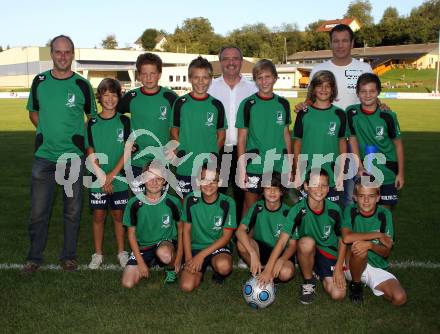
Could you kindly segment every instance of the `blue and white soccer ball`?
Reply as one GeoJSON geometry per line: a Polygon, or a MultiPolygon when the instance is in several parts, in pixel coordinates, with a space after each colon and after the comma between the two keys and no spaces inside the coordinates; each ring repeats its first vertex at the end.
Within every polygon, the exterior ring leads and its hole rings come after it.
{"type": "Polygon", "coordinates": [[[243,296],[246,303],[250,306],[255,309],[259,309],[266,308],[274,302],[275,298],[275,289],[273,283],[267,283],[264,287],[260,287],[256,277],[251,277],[243,286],[243,296]]]}

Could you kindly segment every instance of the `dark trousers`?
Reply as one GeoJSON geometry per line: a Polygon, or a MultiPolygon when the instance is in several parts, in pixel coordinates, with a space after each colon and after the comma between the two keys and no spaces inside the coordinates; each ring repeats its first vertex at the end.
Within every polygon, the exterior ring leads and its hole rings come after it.
{"type": "MultiPolygon", "coordinates": [[[[222,159],[222,165],[227,155],[231,155],[232,157],[230,165],[229,176],[228,180],[223,180],[223,184],[227,183],[228,185],[232,187],[233,195],[236,205],[236,210],[237,228],[240,222],[243,208],[244,198],[244,192],[237,184],[235,180],[237,169],[238,156],[237,155],[237,147],[238,146],[234,145],[231,152],[227,152],[231,150],[226,150],[226,153],[223,148],[220,153],[220,159],[222,159]]],[[[220,187],[219,190],[222,193],[226,193],[228,187],[220,187]]],[[[220,174],[224,174],[223,172],[220,174]]]]}
{"type": "MultiPolygon", "coordinates": [[[[30,248],[27,256],[27,260],[40,264],[43,262],[43,253],[47,241],[49,220],[53,203],[53,199],[56,183],[57,163],[41,158],[35,157],[32,168],[31,193],[31,210],[28,229],[30,240],[30,248]]],[[[60,256],[61,260],[76,259],[76,255],[77,243],[82,205],[82,187],[84,168],[84,158],[79,158],[74,162],[68,163],[65,169],[63,176],[67,179],[71,172],[72,166],[79,167],[79,174],[77,179],[74,183],[63,188],[63,198],[64,206],[63,210],[64,230],[64,244],[60,256]],[[65,189],[69,189],[66,195],[65,189]]]]}

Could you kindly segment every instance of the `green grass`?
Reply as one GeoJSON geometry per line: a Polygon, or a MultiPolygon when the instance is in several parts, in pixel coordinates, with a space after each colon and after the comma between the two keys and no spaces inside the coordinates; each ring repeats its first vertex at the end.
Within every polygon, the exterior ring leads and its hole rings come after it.
{"type": "MultiPolygon", "coordinates": [[[[31,277],[24,277],[16,270],[0,270],[2,311],[0,315],[1,333],[50,333],[54,332],[79,333],[133,332],[230,333],[282,332],[295,331],[318,333],[340,332],[347,333],[440,333],[437,310],[440,305],[440,297],[436,284],[440,269],[395,269],[391,270],[400,279],[408,294],[408,304],[402,308],[395,308],[366,290],[366,301],[362,307],[351,305],[348,300],[338,303],[332,301],[319,289],[317,302],[307,307],[300,305],[296,299],[300,282],[300,274],[287,284],[281,286],[275,304],[266,310],[255,312],[242,302],[240,286],[248,276],[244,271],[235,271],[222,288],[213,286],[208,272],[200,289],[192,294],[183,294],[176,285],[162,287],[163,272],[152,272],[152,278],[129,291],[120,287],[120,272],[99,272],[81,271],[71,274],[55,271],[42,271],[31,277]]],[[[398,114],[403,134],[406,156],[406,185],[401,194],[398,206],[394,213],[397,242],[390,261],[423,261],[440,262],[439,229],[438,225],[440,189],[439,184],[440,101],[409,101],[385,100],[398,114]]],[[[0,163],[0,174],[2,178],[0,185],[0,228],[0,263],[23,263],[28,246],[27,223],[29,212],[29,186],[33,147],[34,132],[27,117],[24,100],[0,100],[0,153],[3,158],[0,163]]],[[[57,191],[45,254],[46,263],[56,263],[62,242],[62,210],[61,191],[57,191]]],[[[87,264],[93,251],[90,210],[84,205],[78,250],[79,262],[87,264]]],[[[108,222],[105,237],[106,263],[117,263],[112,227],[108,222]]],[[[296,103],[299,99],[290,101],[296,103]]]]}
{"type": "Polygon", "coordinates": [[[382,84],[388,82],[396,88],[384,88],[384,91],[414,92],[424,92],[424,93],[433,91],[435,87],[436,73],[436,69],[425,69],[421,70],[409,69],[394,69],[387,72],[380,76],[382,84]],[[412,82],[416,82],[421,83],[418,87],[410,87],[412,88],[401,87],[397,88],[396,84],[406,83],[411,84],[412,82]]]}

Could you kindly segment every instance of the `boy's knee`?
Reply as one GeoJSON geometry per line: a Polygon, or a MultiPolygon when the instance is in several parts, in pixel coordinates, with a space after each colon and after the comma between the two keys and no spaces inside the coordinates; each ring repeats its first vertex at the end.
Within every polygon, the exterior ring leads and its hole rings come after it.
{"type": "Polygon", "coordinates": [[[284,282],[290,280],[294,275],[294,268],[290,266],[284,266],[280,271],[278,279],[284,282]]]}
{"type": "Polygon", "coordinates": [[[315,240],[309,237],[304,237],[299,240],[298,245],[299,250],[304,253],[309,253],[314,251],[315,249],[315,240]]]}
{"type": "Polygon", "coordinates": [[[393,305],[398,306],[404,305],[407,301],[407,296],[405,292],[403,291],[399,291],[393,295],[392,300],[393,305]]]}
{"type": "Polygon", "coordinates": [[[339,301],[344,299],[346,295],[346,293],[345,289],[340,289],[334,288],[331,293],[330,295],[333,300],[339,301]]]}
{"type": "Polygon", "coordinates": [[[191,292],[195,289],[195,285],[191,282],[183,280],[181,280],[180,283],[180,289],[184,292],[191,292]]]}
{"type": "Polygon", "coordinates": [[[123,287],[129,289],[134,287],[135,286],[135,282],[134,284],[133,280],[128,279],[124,278],[122,278],[121,283],[123,287]]]}

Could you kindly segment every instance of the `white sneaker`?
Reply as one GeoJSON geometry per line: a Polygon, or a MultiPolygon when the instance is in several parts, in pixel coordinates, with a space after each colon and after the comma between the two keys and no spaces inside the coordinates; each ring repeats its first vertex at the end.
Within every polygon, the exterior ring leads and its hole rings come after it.
{"type": "Polygon", "coordinates": [[[92,255],[92,259],[88,266],[88,268],[94,270],[99,268],[103,261],[103,255],[101,254],[96,254],[96,253],[92,255]]]}
{"type": "Polygon", "coordinates": [[[121,267],[124,269],[129,259],[129,255],[127,251],[121,251],[117,256],[118,259],[121,267]]]}
{"type": "Polygon", "coordinates": [[[244,262],[244,260],[240,258],[237,265],[239,267],[237,268],[244,269],[248,269],[248,265],[244,262]]]}

